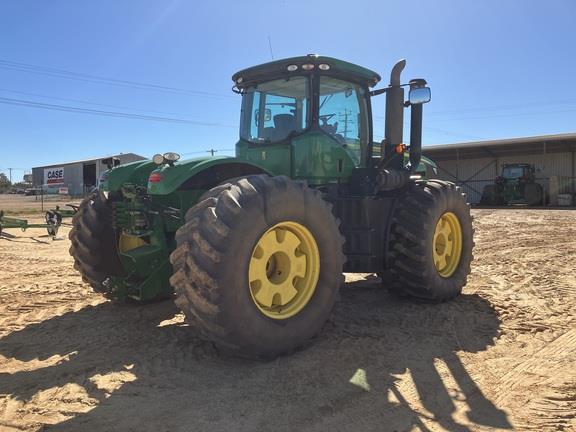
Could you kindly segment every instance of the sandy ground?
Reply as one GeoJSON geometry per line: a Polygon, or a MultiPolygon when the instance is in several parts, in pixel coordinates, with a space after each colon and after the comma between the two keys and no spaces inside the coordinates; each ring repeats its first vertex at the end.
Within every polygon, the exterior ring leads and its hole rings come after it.
{"type": "Polygon", "coordinates": [[[340,303],[316,343],[307,350],[263,364],[220,357],[210,344],[198,340],[171,302],[145,306],[115,305],[92,293],[72,268],[67,240],[50,240],[43,230],[9,230],[0,241],[0,430],[103,431],[436,431],[532,430],[539,431],[576,430],[576,271],[576,211],[476,210],[476,258],[469,284],[460,298],[443,305],[417,304],[391,297],[372,275],[348,275],[340,303]]]}

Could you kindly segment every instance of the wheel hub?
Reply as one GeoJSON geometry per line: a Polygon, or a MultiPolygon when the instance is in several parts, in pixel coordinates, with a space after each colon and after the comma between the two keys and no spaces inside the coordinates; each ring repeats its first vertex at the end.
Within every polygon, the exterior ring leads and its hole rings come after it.
{"type": "Polygon", "coordinates": [[[435,228],[433,244],[433,258],[436,269],[440,275],[445,278],[452,276],[456,270],[460,261],[462,249],[462,231],[460,223],[456,215],[451,212],[445,212],[439,219],[435,228]]]}
{"type": "Polygon", "coordinates": [[[268,317],[276,319],[283,319],[288,318],[300,312],[306,305],[314,293],[318,279],[320,262],[318,247],[314,238],[308,229],[299,223],[287,221],[277,224],[268,230],[261,236],[253,250],[249,266],[249,283],[252,299],[260,311],[268,317]]]}

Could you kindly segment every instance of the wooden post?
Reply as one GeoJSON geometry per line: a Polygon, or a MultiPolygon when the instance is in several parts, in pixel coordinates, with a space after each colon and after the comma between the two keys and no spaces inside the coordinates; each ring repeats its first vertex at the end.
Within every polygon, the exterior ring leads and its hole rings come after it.
{"type": "Polygon", "coordinates": [[[553,205],[558,205],[558,197],[560,185],[559,184],[559,180],[558,176],[551,176],[549,179],[549,192],[550,204],[553,205]]]}
{"type": "Polygon", "coordinates": [[[459,183],[459,178],[460,180],[459,173],[459,150],[460,149],[456,148],[456,182],[459,183]]]}
{"type": "Polygon", "coordinates": [[[576,179],[574,173],[574,167],[576,160],[574,160],[574,147],[572,147],[572,188],[572,194],[573,196],[576,192],[576,179]]]}

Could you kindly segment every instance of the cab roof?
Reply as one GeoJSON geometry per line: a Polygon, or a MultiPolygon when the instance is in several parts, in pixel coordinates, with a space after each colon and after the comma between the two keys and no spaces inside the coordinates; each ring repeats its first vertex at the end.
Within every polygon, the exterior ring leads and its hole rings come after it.
{"type": "Polygon", "coordinates": [[[373,71],[363,67],[345,61],[330,57],[309,54],[305,56],[293,57],[270,62],[244,69],[234,74],[232,78],[237,87],[247,87],[256,83],[271,79],[295,75],[310,74],[318,71],[324,74],[337,77],[371,87],[377,84],[381,79],[380,75],[373,71]],[[314,68],[308,71],[301,69],[304,64],[313,64],[314,68]],[[328,65],[330,69],[324,70],[319,69],[318,65],[328,65]],[[295,65],[297,68],[293,71],[287,70],[290,65],[295,65]]]}

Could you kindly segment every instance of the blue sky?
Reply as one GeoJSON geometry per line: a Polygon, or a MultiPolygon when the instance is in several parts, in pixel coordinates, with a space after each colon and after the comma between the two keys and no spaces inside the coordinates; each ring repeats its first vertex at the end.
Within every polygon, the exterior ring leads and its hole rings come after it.
{"type": "MultiPolygon", "coordinates": [[[[522,0],[350,1],[271,0],[265,1],[103,0],[5,0],[0,3],[0,98],[49,104],[191,120],[199,124],[182,124],[96,116],[0,103],[0,171],[12,166],[14,180],[33,166],[129,151],[147,156],[170,150],[197,157],[212,147],[230,155],[238,135],[239,98],[231,92],[231,76],[236,70],[271,60],[269,37],[275,59],[314,52],[340,58],[371,68],[386,77],[395,60],[406,57],[408,64],[403,78],[426,77],[432,90],[433,101],[425,106],[424,144],[435,144],[576,131],[576,2],[572,0],[522,0]],[[191,92],[170,92],[97,83],[92,79],[74,80],[26,71],[7,62],[16,62],[78,73],[190,90],[191,92]]],[[[375,136],[382,136],[384,98],[375,100],[375,136]]]]}

